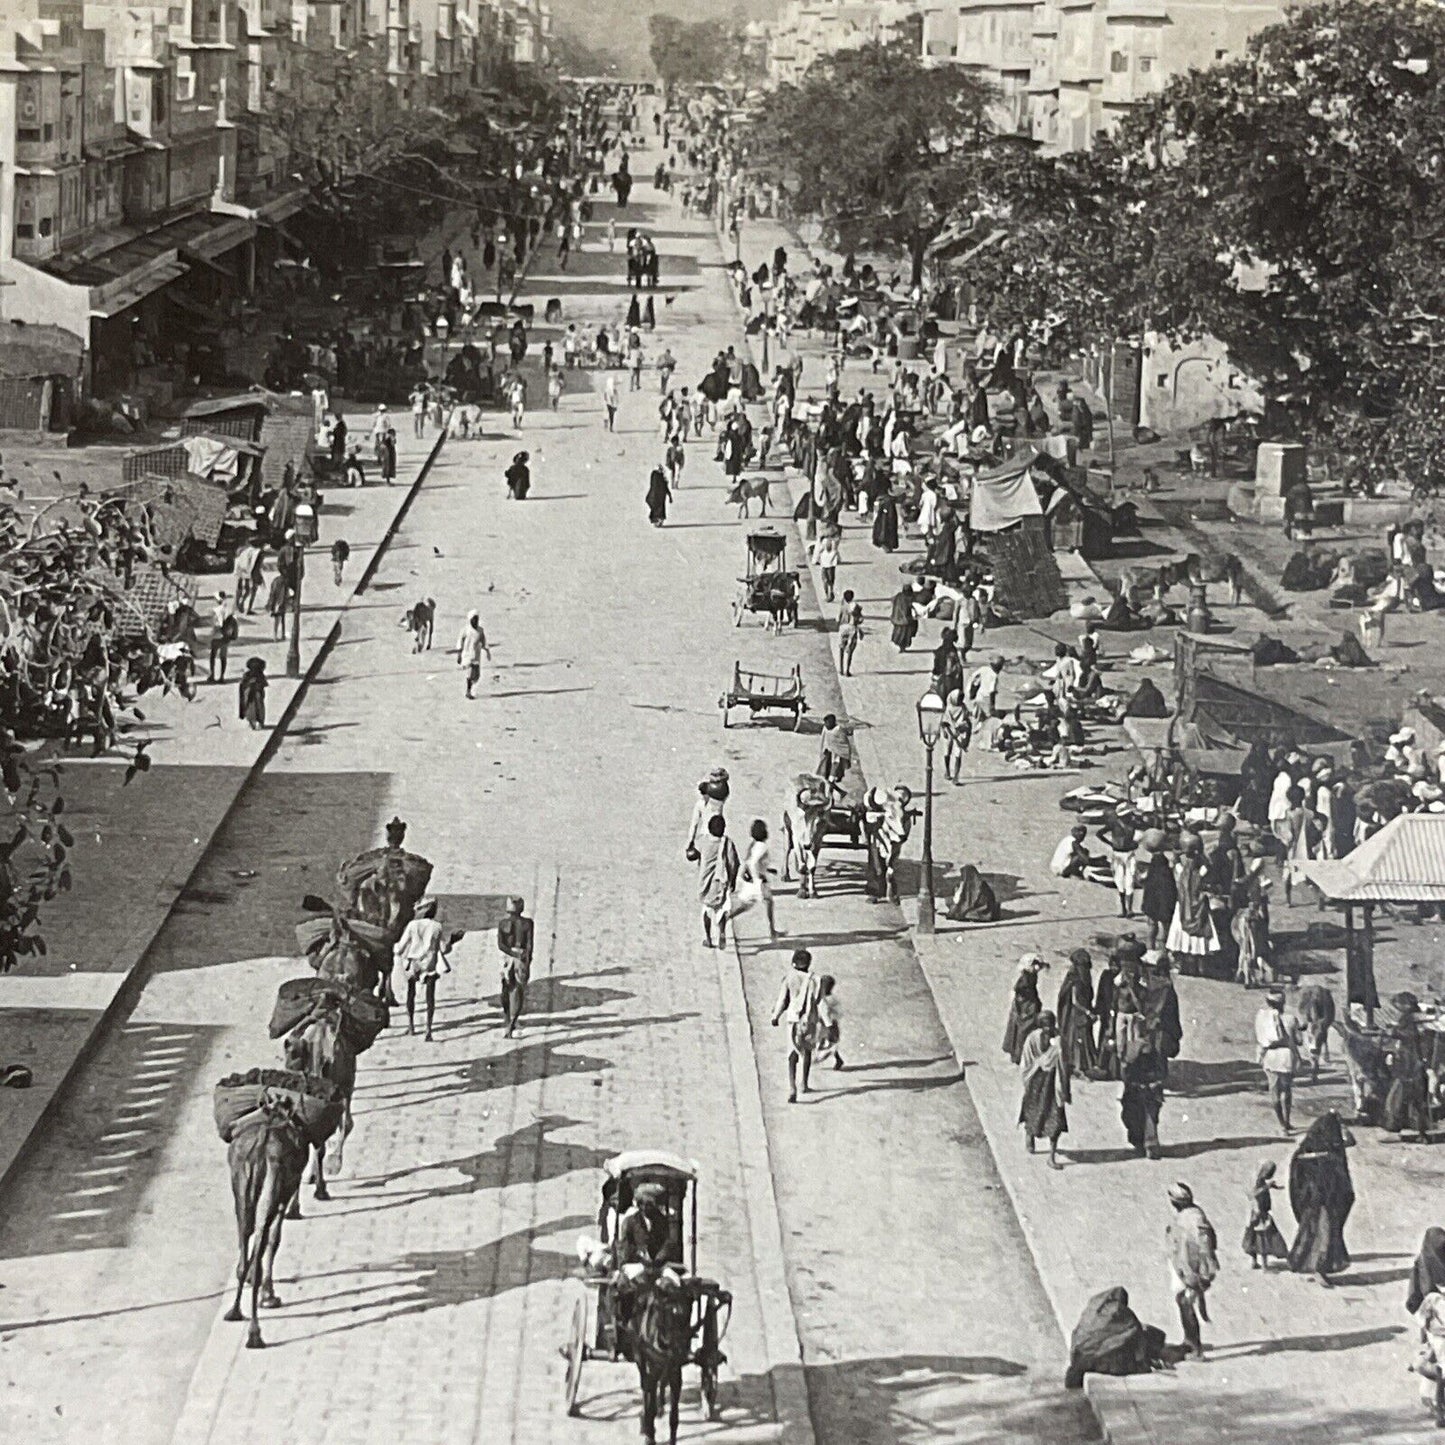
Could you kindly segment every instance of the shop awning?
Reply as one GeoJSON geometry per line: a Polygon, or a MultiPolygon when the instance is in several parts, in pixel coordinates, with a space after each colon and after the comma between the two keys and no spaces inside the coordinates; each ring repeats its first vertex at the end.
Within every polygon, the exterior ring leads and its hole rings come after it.
{"type": "Polygon", "coordinates": [[[107,319],[122,313],[184,274],[187,268],[177,260],[150,272],[141,279],[100,300],[96,300],[96,288],[92,288],[90,311],[92,317],[107,319]]]}
{"type": "Polygon", "coordinates": [[[1343,859],[1309,862],[1301,865],[1307,876],[1330,901],[1349,903],[1445,903],[1445,814],[1410,813],[1397,816],[1343,859]]]}

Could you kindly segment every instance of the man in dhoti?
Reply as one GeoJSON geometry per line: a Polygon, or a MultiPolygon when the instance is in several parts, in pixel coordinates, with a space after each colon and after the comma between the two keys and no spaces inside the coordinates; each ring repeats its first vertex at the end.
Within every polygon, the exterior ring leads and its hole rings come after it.
{"type": "Polygon", "coordinates": [[[497,941],[501,974],[501,1000],[506,1037],[512,1037],[523,1008],[533,955],[534,922],[523,914],[524,900],[517,895],[508,900],[506,915],[498,926],[497,941]]]}

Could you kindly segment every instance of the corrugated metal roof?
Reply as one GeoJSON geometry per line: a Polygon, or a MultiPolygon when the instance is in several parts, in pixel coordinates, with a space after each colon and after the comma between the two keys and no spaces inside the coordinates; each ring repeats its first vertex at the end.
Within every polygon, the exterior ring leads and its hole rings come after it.
{"type": "Polygon", "coordinates": [[[1445,902],[1445,814],[1413,813],[1397,816],[1342,860],[1305,864],[1306,874],[1332,901],[1358,903],[1413,902],[1445,902]]]}

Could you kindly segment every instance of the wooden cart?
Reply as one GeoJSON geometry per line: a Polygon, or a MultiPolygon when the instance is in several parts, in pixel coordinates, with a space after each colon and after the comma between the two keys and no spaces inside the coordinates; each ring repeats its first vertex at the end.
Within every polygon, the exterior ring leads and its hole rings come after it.
{"type": "Polygon", "coordinates": [[[740,663],[735,661],[731,687],[720,697],[723,727],[729,727],[729,711],[735,707],[748,707],[751,717],[770,709],[793,712],[793,730],[798,731],[807,708],[800,665],[795,664],[790,673],[781,675],[743,669],[740,663]]]}

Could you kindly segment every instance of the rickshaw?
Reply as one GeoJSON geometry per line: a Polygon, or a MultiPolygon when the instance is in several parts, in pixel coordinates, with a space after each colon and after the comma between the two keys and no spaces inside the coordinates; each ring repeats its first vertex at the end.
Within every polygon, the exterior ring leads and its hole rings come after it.
{"type": "Polygon", "coordinates": [[[697,1163],[664,1151],[633,1149],[605,1161],[598,1220],[601,1249],[586,1259],[578,1276],[584,1291],[575,1303],[567,1340],[561,1351],[566,1362],[564,1385],[567,1414],[575,1416],[583,1363],[589,1360],[615,1362],[630,1361],[625,1334],[618,1326],[619,1275],[613,1259],[619,1223],[632,1204],[634,1191],[643,1184],[655,1184],[663,1190],[669,1234],[666,1262],[688,1290],[693,1300],[692,1337],[696,1343],[686,1362],[699,1368],[701,1394],[709,1421],[718,1418],[719,1367],[726,1359],[719,1346],[731,1317],[732,1295],[714,1280],[697,1275],[697,1163]],[[596,1291],[595,1324],[589,1344],[588,1297],[596,1291]]]}
{"type": "Polygon", "coordinates": [[[745,611],[766,613],[771,626],[780,627],[784,622],[797,623],[799,573],[785,569],[786,537],[772,527],[763,527],[747,533],[746,575],[739,579],[740,589],[733,605],[734,625],[740,626],[745,611]]]}

